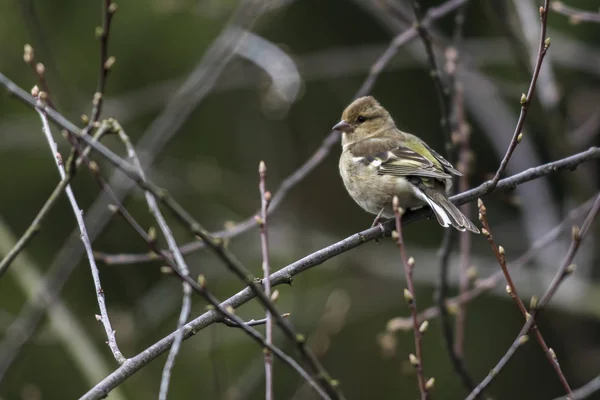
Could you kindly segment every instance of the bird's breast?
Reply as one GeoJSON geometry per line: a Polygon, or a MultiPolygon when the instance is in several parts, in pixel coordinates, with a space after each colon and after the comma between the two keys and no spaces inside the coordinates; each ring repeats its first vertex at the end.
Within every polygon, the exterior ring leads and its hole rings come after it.
{"type": "Polygon", "coordinates": [[[363,157],[355,157],[348,151],[344,151],[341,156],[339,165],[341,177],[346,188],[351,197],[365,210],[373,214],[378,214],[381,209],[385,209],[384,216],[388,218],[393,216],[391,205],[392,200],[394,196],[398,196],[400,201],[400,205],[405,208],[420,206],[421,202],[414,195],[413,186],[406,178],[395,176],[378,174],[378,166],[371,163],[365,163],[363,157]]]}

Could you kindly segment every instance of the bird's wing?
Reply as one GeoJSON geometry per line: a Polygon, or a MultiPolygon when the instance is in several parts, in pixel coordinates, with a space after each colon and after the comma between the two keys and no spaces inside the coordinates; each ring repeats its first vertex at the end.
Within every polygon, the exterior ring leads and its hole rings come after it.
{"type": "Polygon", "coordinates": [[[426,154],[428,158],[435,162],[439,164],[444,171],[453,175],[462,176],[462,173],[453,167],[453,165],[444,158],[438,153],[431,148],[424,142],[420,139],[412,134],[404,133],[407,137],[411,138],[407,142],[408,147],[412,148],[413,150],[418,151],[422,154],[426,154]]]}
{"type": "Polygon", "coordinates": [[[417,142],[408,142],[398,147],[398,141],[385,138],[372,138],[357,142],[351,146],[350,150],[355,160],[371,166],[377,169],[377,173],[381,175],[426,177],[443,180],[450,179],[453,172],[459,173],[450,164],[421,141],[417,142]],[[447,168],[445,164],[449,165],[451,169],[447,168]]]}

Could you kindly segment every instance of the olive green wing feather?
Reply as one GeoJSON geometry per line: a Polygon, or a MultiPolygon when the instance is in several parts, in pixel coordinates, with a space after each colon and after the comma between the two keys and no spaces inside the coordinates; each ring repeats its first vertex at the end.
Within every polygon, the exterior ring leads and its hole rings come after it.
{"type": "MultiPolygon", "coordinates": [[[[371,138],[356,143],[351,146],[350,150],[355,160],[371,166],[377,169],[377,173],[381,175],[389,175],[401,177],[411,176],[426,177],[443,180],[451,179],[451,175],[447,172],[459,171],[453,170],[447,170],[442,162],[438,160],[437,157],[431,153],[430,149],[421,141],[402,141],[400,146],[398,138],[371,138]]],[[[449,163],[441,158],[444,162],[451,166],[449,163]]]]}
{"type": "Polygon", "coordinates": [[[452,164],[449,162],[420,139],[412,134],[404,133],[407,138],[405,145],[411,149],[423,155],[428,159],[434,163],[440,166],[444,171],[457,176],[462,176],[462,173],[454,168],[452,164]]]}

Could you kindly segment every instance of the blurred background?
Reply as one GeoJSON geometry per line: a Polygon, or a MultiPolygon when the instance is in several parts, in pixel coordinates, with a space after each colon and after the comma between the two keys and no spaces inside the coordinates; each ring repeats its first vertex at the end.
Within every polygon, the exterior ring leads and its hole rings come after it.
{"type": "MultiPolygon", "coordinates": [[[[216,232],[253,216],[260,205],[257,170],[260,159],[268,166],[267,186],[272,192],[317,150],[393,38],[415,21],[410,0],[384,0],[141,0],[120,2],[110,30],[109,54],[117,57],[107,80],[103,118],[116,117],[136,145],[150,178],[170,192],[206,228],[216,232]]],[[[0,281],[0,398],[5,399],[72,399],[80,396],[118,366],[105,343],[105,332],[94,316],[99,307],[70,206],[64,196],[43,224],[43,228],[0,281]],[[48,313],[29,306],[44,281],[53,289],[65,285],[48,313]],[[20,339],[33,332],[31,340],[19,347],[20,339]]],[[[419,389],[407,355],[415,350],[411,331],[387,329],[389,320],[410,315],[401,293],[406,285],[398,251],[391,240],[362,245],[295,277],[292,287],[281,287],[277,305],[309,339],[309,343],[349,399],[417,398],[419,389]]],[[[439,66],[452,71],[450,48],[459,52],[455,83],[461,87],[472,152],[468,184],[474,187],[494,174],[515,129],[521,93],[526,92],[539,39],[539,0],[467,1],[461,38],[455,37],[456,11],[430,25],[439,66]]],[[[507,175],[599,145],[600,125],[600,25],[549,12],[548,35],[552,40],[524,130],[524,139],[508,164],[507,175]]],[[[99,43],[94,34],[102,19],[102,2],[21,0],[0,2],[0,71],[28,91],[38,80],[23,59],[23,45],[33,45],[36,61],[44,62],[46,80],[57,109],[74,123],[90,113],[99,67],[99,43]]],[[[504,246],[509,262],[516,259],[576,209],[576,215],[513,276],[524,300],[543,294],[566,252],[573,222],[580,224],[590,206],[579,208],[599,190],[598,161],[591,161],[572,171],[562,172],[522,185],[513,192],[492,194],[485,202],[496,241],[504,246]]],[[[370,226],[372,219],[348,197],[338,173],[340,146],[336,143],[323,161],[292,189],[269,218],[271,263],[274,270],[370,226]]],[[[4,92],[0,97],[0,253],[3,257],[25,231],[59,180],[36,113],[4,92]]],[[[557,355],[571,387],[580,387],[600,373],[600,282],[598,228],[595,224],[577,257],[578,270],[563,285],[539,320],[540,330],[557,355]]],[[[264,397],[263,352],[240,330],[217,323],[185,341],[173,371],[169,398],[259,399],[264,397]]],[[[141,262],[99,266],[109,312],[123,355],[133,356],[174,330],[181,305],[180,281],[160,273],[161,262],[141,262]]],[[[429,73],[422,41],[417,37],[399,49],[370,92],[392,113],[399,128],[417,134],[443,155],[445,146],[435,88],[429,73]]],[[[515,338],[524,321],[500,280],[497,288],[467,303],[464,342],[465,365],[477,382],[484,378],[515,338]]],[[[108,202],[84,167],[72,183],[97,251],[109,254],[146,254],[149,250],[122,218],[110,216],[108,202]]],[[[486,394],[495,399],[550,399],[565,393],[539,345],[530,339],[491,384],[486,394]]],[[[415,257],[418,310],[433,306],[439,271],[437,253],[444,231],[433,219],[408,225],[404,231],[408,254],[415,257]]],[[[463,399],[467,394],[448,360],[438,319],[433,318],[424,339],[424,370],[435,378],[434,399],[463,399]]],[[[223,300],[244,287],[210,252],[201,249],[186,256],[193,276],[204,274],[212,291],[223,300]]],[[[155,399],[166,353],[127,380],[109,396],[115,399],[155,399]]],[[[146,229],[154,225],[141,191],[99,157],[93,156],[115,189],[126,196],[125,205],[146,229]]],[[[230,240],[229,247],[255,275],[262,275],[259,232],[254,228],[230,240]]],[[[278,399],[314,398],[295,372],[275,360],[275,394],[278,399]]],[[[468,265],[477,267],[471,285],[499,270],[490,247],[483,237],[473,235],[468,265]]],[[[457,240],[450,263],[450,295],[458,293],[460,253],[457,240]]],[[[196,241],[165,209],[165,214],[180,244],[196,241]]],[[[263,309],[253,301],[237,311],[244,319],[262,319],[263,309]]],[[[598,12],[596,0],[568,0],[567,5],[598,12]]],[[[276,345],[294,355],[294,347],[276,330],[276,345]]],[[[204,313],[206,302],[194,295],[192,318],[204,313]]],[[[122,145],[111,135],[102,142],[124,157],[122,145]]],[[[65,158],[70,148],[56,128],[53,133],[65,158]]],[[[443,1],[422,1],[424,11],[443,1]]]]}

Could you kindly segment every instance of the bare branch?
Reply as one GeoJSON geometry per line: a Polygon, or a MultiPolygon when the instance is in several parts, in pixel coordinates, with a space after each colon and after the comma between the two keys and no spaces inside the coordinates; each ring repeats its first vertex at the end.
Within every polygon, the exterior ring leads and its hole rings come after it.
{"type": "MultiPolygon", "coordinates": [[[[250,326],[256,326],[266,324],[267,320],[267,318],[262,318],[264,319],[255,320],[253,319],[245,322],[244,324],[250,326]]],[[[226,325],[232,327],[239,328],[240,326],[236,323],[232,321],[227,319],[223,319],[221,322],[226,325]]],[[[287,318],[292,314],[288,313],[285,313],[281,315],[283,318],[287,318]]]]}
{"type": "MultiPolygon", "coordinates": [[[[319,250],[271,274],[270,279],[271,287],[283,284],[289,284],[293,276],[297,275],[325,262],[329,259],[346,252],[367,242],[390,234],[393,220],[384,223],[385,233],[378,227],[374,227],[355,234],[343,240],[319,250]]],[[[127,365],[119,368],[97,385],[93,392],[104,393],[115,387],[160,355],[169,349],[174,339],[174,332],[154,344],[136,356],[131,358],[127,365]]],[[[591,159],[600,158],[600,148],[592,148],[587,151],[558,161],[527,170],[521,173],[499,181],[495,191],[499,191],[512,189],[518,185],[563,169],[572,169],[581,163],[591,159]]],[[[199,331],[216,322],[221,321],[218,311],[208,311],[185,325],[184,339],[188,339],[199,331]]],[[[253,299],[255,295],[251,288],[247,287],[223,302],[221,306],[237,308],[253,299]]],[[[475,199],[488,193],[487,188],[483,185],[469,191],[452,197],[453,202],[460,205],[475,199]]],[[[408,211],[403,218],[402,224],[413,222],[431,215],[431,210],[422,209],[415,211],[408,211]]]]}
{"type": "MultiPolygon", "coordinates": [[[[542,250],[550,243],[559,238],[559,235],[576,219],[580,217],[590,209],[594,199],[593,198],[580,205],[570,212],[568,216],[559,224],[533,243],[531,247],[523,254],[515,260],[508,264],[509,271],[514,271],[522,267],[528,263],[542,250]]],[[[473,288],[453,298],[447,299],[446,304],[446,308],[451,309],[456,309],[461,305],[471,301],[494,288],[504,280],[504,275],[501,270],[485,278],[476,280],[473,288]]],[[[411,330],[411,318],[397,317],[390,320],[387,325],[389,331],[393,332],[399,330],[411,330]]],[[[441,314],[439,305],[437,305],[426,309],[419,314],[419,321],[421,322],[439,317],[441,314]]]]}
{"type": "Polygon", "coordinates": [[[416,302],[416,294],[412,277],[415,263],[414,257],[408,258],[404,244],[402,234],[402,224],[401,220],[404,210],[399,207],[399,201],[397,196],[393,197],[393,209],[395,217],[395,226],[396,230],[392,233],[392,237],[396,239],[396,244],[400,251],[408,288],[404,290],[404,298],[408,305],[411,313],[413,325],[413,333],[415,346],[416,356],[411,353],[409,356],[409,361],[416,368],[421,400],[427,400],[429,396],[426,386],[425,377],[423,369],[423,361],[422,338],[423,334],[426,329],[426,325],[424,325],[422,330],[417,318],[418,314],[416,302]]]}
{"type": "MultiPolygon", "coordinates": [[[[108,340],[108,344],[116,360],[119,364],[123,364],[127,360],[120,351],[116,342],[115,333],[111,326],[106,308],[104,294],[100,281],[98,269],[96,265],[90,241],[88,237],[83,218],[83,214],[78,205],[70,185],[68,183],[65,190],[74,212],[81,234],[81,239],[84,245],[88,258],[94,282],[100,313],[96,317],[104,326],[108,340]]],[[[43,131],[53,154],[62,180],[65,180],[67,176],[61,156],[54,141],[46,115],[43,110],[44,106],[40,102],[35,108],[41,118],[43,126],[43,131]]]]}
{"type": "MultiPolygon", "coordinates": [[[[464,175],[458,178],[458,190],[463,193],[470,188],[469,181],[469,176],[472,168],[473,158],[473,153],[470,148],[470,127],[465,120],[465,113],[463,101],[463,92],[462,87],[454,87],[454,110],[456,122],[454,133],[456,137],[458,145],[458,163],[457,168],[464,175]]],[[[454,336],[454,341],[452,348],[455,357],[451,357],[454,367],[466,388],[470,392],[475,386],[474,380],[469,374],[464,363],[464,348],[466,324],[466,317],[467,311],[466,302],[461,302],[457,309],[454,336]]],[[[463,232],[459,234],[460,236],[460,279],[459,288],[460,296],[464,297],[469,285],[469,273],[471,254],[471,249],[472,235],[468,232],[463,232]]],[[[471,218],[471,203],[466,203],[461,206],[461,211],[469,218],[471,218]]],[[[437,304],[441,307],[446,304],[446,300],[444,299],[437,304]]]]}
{"type": "Polygon", "coordinates": [[[593,379],[581,387],[573,391],[572,395],[568,397],[564,396],[553,400],[580,400],[588,398],[596,392],[600,390],[600,376],[598,376],[593,379]]]}
{"type": "MultiPolygon", "coordinates": [[[[393,58],[397,53],[399,48],[419,35],[416,27],[411,27],[395,37],[386,50],[379,58],[371,68],[367,78],[355,96],[355,98],[366,95],[372,88],[379,75],[393,58]]],[[[420,25],[427,28],[431,22],[444,16],[466,3],[469,0],[450,0],[437,7],[433,7],[428,10],[424,18],[422,18],[420,25]]]]}
{"type": "MultiPolygon", "coordinates": [[[[161,114],[148,129],[139,144],[145,151],[146,163],[151,162],[154,153],[163,146],[179,129],[189,114],[210,91],[222,70],[233,57],[233,49],[245,31],[237,27],[249,29],[263,12],[267,9],[262,2],[258,4],[253,0],[243,0],[239,5],[227,26],[180,88],[161,114]],[[236,27],[233,33],[231,27],[236,27]]],[[[5,372],[15,358],[21,348],[32,336],[42,320],[45,310],[58,295],[83,254],[75,244],[79,237],[78,232],[74,231],[53,262],[43,284],[34,300],[23,309],[15,323],[25,327],[23,335],[7,338],[0,346],[10,348],[9,357],[0,359],[0,381],[4,376],[5,372]]],[[[113,212],[107,212],[105,205],[106,198],[103,197],[90,208],[87,217],[95,223],[89,226],[91,237],[100,233],[113,212]]],[[[7,91],[34,108],[35,102],[26,93],[0,73],[0,83],[9,90],[7,91]]],[[[118,176],[116,193],[111,190],[106,192],[111,202],[118,204],[132,186],[126,179],[124,184],[118,176]]],[[[71,124],[58,113],[53,113],[62,123],[71,124]]],[[[72,142],[74,148],[79,146],[72,142]]],[[[73,135],[69,135],[70,141],[73,135]]]]}
{"type": "MultiPolygon", "coordinates": [[[[507,285],[506,290],[516,303],[519,309],[526,321],[531,317],[526,308],[517,291],[516,286],[513,281],[506,263],[506,257],[504,248],[495,243],[487,217],[487,210],[482,200],[478,199],[479,218],[483,226],[482,233],[491,245],[505,278],[507,285]]],[[[571,395],[572,391],[554,353],[547,345],[535,321],[531,328],[535,335],[538,342],[549,360],[551,365],[555,370],[567,394],[571,395]]]]}
{"type": "Polygon", "coordinates": [[[488,184],[492,187],[496,185],[504,171],[516,147],[520,142],[522,138],[522,132],[529,106],[534,96],[536,84],[544,58],[550,45],[550,39],[546,37],[546,31],[548,12],[548,6],[549,0],[545,0],[544,6],[539,9],[541,23],[540,24],[540,38],[537,59],[534,68],[531,81],[528,89],[527,94],[522,94],[520,101],[521,105],[521,111],[512,139],[496,173],[493,178],[488,184]]]}
{"type": "MultiPolygon", "coordinates": [[[[173,367],[180,348],[183,336],[183,327],[188,320],[191,309],[191,287],[187,282],[182,282],[183,298],[182,305],[178,322],[178,328],[173,345],[171,348],[164,367],[161,382],[159,393],[159,399],[166,400],[170,381],[171,371],[173,367]]],[[[149,192],[145,190],[144,195],[150,212],[154,217],[166,240],[170,251],[173,256],[176,266],[182,274],[189,275],[189,269],[178,247],[171,230],[159,209],[158,204],[154,196],[149,192]]],[[[126,149],[128,158],[137,169],[139,174],[144,181],[146,180],[145,174],[135,150],[123,128],[116,121],[112,121],[113,126],[126,149]]]]}
{"type": "Polygon", "coordinates": [[[550,6],[553,11],[559,14],[563,15],[568,16],[571,23],[576,24],[582,22],[589,22],[600,23],[600,13],[587,11],[564,5],[564,3],[560,1],[552,1],[550,6]]]}
{"type": "Polygon", "coordinates": [[[438,103],[441,114],[440,124],[444,132],[446,140],[446,151],[451,163],[454,161],[452,156],[454,145],[452,139],[452,130],[450,124],[450,93],[448,89],[442,81],[441,71],[436,60],[429,32],[423,24],[423,17],[421,9],[421,0],[412,0],[413,8],[415,16],[415,21],[416,29],[420,36],[426,51],[429,67],[429,73],[433,80],[436,88],[438,103]]]}
{"type": "MultiPolygon", "coordinates": [[[[151,182],[144,179],[134,166],[122,159],[102,144],[92,141],[89,136],[52,109],[45,106],[44,110],[53,120],[66,129],[74,136],[84,141],[132,179],[143,189],[150,192],[161,200],[188,228],[194,234],[198,236],[224,261],[226,266],[248,285],[256,294],[263,305],[273,314],[276,321],[283,329],[289,339],[295,342],[297,348],[319,378],[330,394],[337,398],[342,398],[343,396],[337,387],[337,382],[331,379],[319,361],[305,344],[305,337],[296,333],[290,322],[282,318],[270,300],[256,283],[254,278],[244,266],[223,246],[223,242],[217,238],[212,237],[188,212],[163,190],[159,188],[151,182]]],[[[34,99],[1,74],[0,81],[13,93],[26,103],[31,104],[34,99]]]]}
{"type": "MultiPolygon", "coordinates": [[[[46,201],[30,225],[19,239],[15,245],[0,262],[0,279],[12,262],[28,244],[33,238],[42,228],[41,224],[50,212],[73,177],[76,168],[69,168],[71,161],[67,160],[66,164],[67,166],[65,178],[60,181],[46,201]]],[[[93,140],[97,141],[101,139],[103,135],[107,132],[109,126],[101,126],[94,135],[93,140]]],[[[75,166],[79,166],[83,158],[87,157],[91,148],[87,145],[82,154],[77,160],[75,166]]],[[[73,151],[70,156],[73,157],[75,153],[73,151]]]]}
{"type": "Polygon", "coordinates": [[[103,21],[101,27],[96,28],[96,34],[100,41],[100,49],[99,70],[97,88],[93,98],[93,105],[91,117],[85,131],[89,131],[95,122],[99,120],[102,111],[102,107],[104,100],[104,94],[106,83],[106,79],[109,71],[115,61],[114,57],[108,57],[108,44],[112,18],[117,10],[117,5],[110,0],[103,0],[103,21]]]}
{"type": "MultiPolygon", "coordinates": [[[[267,212],[272,193],[266,191],[266,179],[267,169],[263,160],[259,165],[259,190],[261,198],[261,211],[259,219],[261,244],[261,250],[263,258],[262,266],[263,272],[264,291],[266,296],[271,300],[271,287],[269,278],[270,274],[268,238],[267,212]]],[[[273,361],[272,356],[269,351],[265,351],[264,357],[265,363],[265,400],[273,400],[273,361]]],[[[268,309],[266,312],[266,343],[272,344],[272,317],[271,313],[268,309]]]]}
{"type": "Polygon", "coordinates": [[[24,44],[24,50],[23,59],[31,68],[37,79],[38,84],[42,91],[46,93],[47,96],[45,100],[50,107],[55,109],[56,107],[53,101],[53,96],[52,96],[46,80],[46,69],[45,65],[41,62],[36,62],[35,52],[33,48],[30,44],[24,44]]]}
{"type": "Polygon", "coordinates": [[[529,318],[506,353],[486,377],[467,398],[467,400],[473,400],[493,379],[508,362],[519,346],[523,342],[522,337],[527,334],[535,322],[535,318],[542,308],[544,308],[551,299],[561,284],[569,275],[573,273],[575,268],[572,262],[575,255],[583,239],[600,210],[600,194],[598,194],[593,206],[580,229],[573,229],[571,245],[563,262],[550,285],[538,303],[536,308],[531,310],[529,318]]]}
{"type": "MultiPolygon", "coordinates": [[[[194,291],[200,294],[213,306],[215,315],[219,318],[224,318],[236,324],[250,336],[255,341],[264,348],[269,350],[282,361],[297,371],[315,390],[323,399],[332,399],[319,385],[312,376],[305,371],[298,363],[278,348],[271,344],[266,343],[265,339],[254,329],[233,313],[234,310],[232,306],[225,303],[219,303],[218,301],[206,287],[206,281],[203,276],[199,276],[198,283],[175,267],[173,271],[183,281],[189,284],[194,291]]],[[[167,345],[160,353],[145,351],[137,356],[128,360],[123,369],[119,369],[99,383],[80,398],[83,399],[98,399],[103,398],[124,379],[129,376],[128,372],[139,365],[144,365],[149,361],[157,356],[173,345],[177,335],[182,331],[184,339],[188,338],[197,332],[193,327],[192,322],[185,325],[159,342],[167,345]],[[119,377],[115,380],[115,374],[119,377]]]]}

